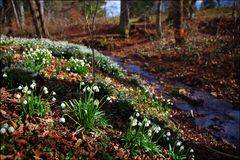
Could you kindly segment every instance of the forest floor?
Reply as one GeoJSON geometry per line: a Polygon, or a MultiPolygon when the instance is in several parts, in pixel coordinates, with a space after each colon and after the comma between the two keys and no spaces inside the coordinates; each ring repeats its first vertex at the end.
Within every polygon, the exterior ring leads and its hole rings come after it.
{"type": "MultiPolygon", "coordinates": [[[[115,33],[116,25],[97,26],[94,35],[94,39],[99,46],[95,47],[106,55],[116,58],[125,64],[133,64],[141,66],[145,70],[151,73],[162,82],[170,80],[181,83],[194,88],[198,88],[205,91],[216,98],[224,99],[229,102],[235,105],[236,109],[239,109],[240,100],[239,65],[239,49],[232,45],[232,35],[226,34],[231,28],[231,21],[226,18],[215,18],[211,19],[201,19],[188,22],[191,28],[185,35],[186,40],[186,44],[182,46],[174,46],[173,30],[165,24],[163,26],[163,36],[161,40],[155,39],[155,29],[154,25],[132,24],[130,31],[130,36],[126,39],[115,33]],[[219,25],[225,22],[225,25],[219,25]],[[220,26],[214,28],[212,26],[220,26]]],[[[198,159],[208,159],[213,156],[216,159],[230,159],[235,158],[224,154],[237,155],[235,150],[227,143],[223,139],[214,137],[209,130],[200,127],[193,123],[194,119],[187,113],[180,110],[174,114],[172,119],[178,124],[180,128],[184,130],[185,137],[192,142],[191,146],[197,150],[198,159]]],[[[82,32],[81,25],[75,25],[65,31],[67,41],[88,45],[88,41],[93,38],[86,32],[82,32]]],[[[166,87],[161,89],[169,93],[174,89],[174,87],[165,85],[166,87]]],[[[55,39],[61,39],[56,35],[55,39]]]]}

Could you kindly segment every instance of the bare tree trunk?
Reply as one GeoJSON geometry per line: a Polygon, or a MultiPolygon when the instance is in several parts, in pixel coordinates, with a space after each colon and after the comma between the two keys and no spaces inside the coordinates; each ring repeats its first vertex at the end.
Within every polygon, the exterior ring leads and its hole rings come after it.
{"type": "Polygon", "coordinates": [[[161,18],[162,4],[162,0],[158,0],[157,8],[157,12],[156,27],[157,35],[160,39],[162,36],[162,31],[161,18]]]}
{"type": "Polygon", "coordinates": [[[40,8],[40,12],[42,16],[43,18],[44,16],[44,0],[40,0],[38,1],[39,3],[40,8]]]}
{"type": "Polygon", "coordinates": [[[40,10],[40,6],[38,2],[35,0],[29,0],[30,4],[30,9],[33,16],[33,20],[37,34],[40,38],[47,37],[48,37],[48,33],[46,29],[43,17],[41,14],[40,10]]]}
{"type": "Polygon", "coordinates": [[[182,27],[182,9],[183,5],[182,0],[178,0],[176,1],[172,1],[173,11],[173,26],[175,30],[175,40],[176,44],[183,44],[185,41],[183,35],[184,31],[182,27]]]}
{"type": "Polygon", "coordinates": [[[197,0],[191,0],[189,8],[189,19],[191,20],[193,17],[194,10],[195,4],[197,0]]]}
{"type": "Polygon", "coordinates": [[[25,21],[24,8],[24,4],[23,0],[20,0],[19,3],[19,9],[20,13],[19,11],[20,15],[20,24],[22,27],[23,29],[25,25],[25,21]]]}
{"type": "Polygon", "coordinates": [[[4,20],[4,9],[3,0],[0,0],[0,34],[4,33],[3,32],[4,20]]]}
{"type": "Polygon", "coordinates": [[[22,32],[22,27],[21,27],[18,14],[16,8],[14,1],[15,0],[11,0],[12,5],[15,17],[18,29],[19,28],[22,32]]]}
{"type": "Polygon", "coordinates": [[[190,0],[183,0],[183,17],[185,18],[189,17],[189,10],[190,0]]]}
{"type": "Polygon", "coordinates": [[[130,28],[129,23],[129,8],[128,1],[126,0],[121,0],[121,12],[120,17],[119,28],[120,32],[124,34],[127,38],[129,35],[129,26],[130,28]]]}

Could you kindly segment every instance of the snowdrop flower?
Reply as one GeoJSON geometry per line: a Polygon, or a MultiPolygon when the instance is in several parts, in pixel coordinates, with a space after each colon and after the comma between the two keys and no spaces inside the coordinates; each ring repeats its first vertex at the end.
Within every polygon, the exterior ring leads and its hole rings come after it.
{"type": "Polygon", "coordinates": [[[66,106],[66,104],[65,103],[61,103],[61,107],[63,110],[66,106]]]}
{"type": "Polygon", "coordinates": [[[5,134],[6,133],[6,129],[5,128],[1,128],[0,130],[0,134],[5,134]]]}
{"type": "Polygon", "coordinates": [[[87,87],[87,91],[89,91],[90,93],[91,88],[89,87],[87,87]]]}
{"type": "Polygon", "coordinates": [[[94,86],[93,89],[94,91],[99,92],[99,90],[98,86],[94,86]]]}
{"type": "Polygon", "coordinates": [[[17,99],[20,99],[21,97],[20,93],[19,95],[18,93],[16,96],[17,99]]]}
{"type": "Polygon", "coordinates": [[[29,96],[31,94],[31,90],[28,90],[27,93],[29,96]]]}
{"type": "Polygon", "coordinates": [[[145,125],[145,127],[150,127],[148,126],[152,123],[151,122],[150,120],[146,120],[145,125]]]}
{"type": "Polygon", "coordinates": [[[13,133],[15,130],[11,125],[8,129],[9,134],[10,133],[13,133]]]}
{"type": "Polygon", "coordinates": [[[184,148],[184,146],[182,146],[181,145],[180,150],[183,150],[184,148]]]}
{"type": "Polygon", "coordinates": [[[149,137],[152,136],[152,131],[150,130],[149,129],[148,134],[149,137]]]}
{"type": "Polygon", "coordinates": [[[166,139],[168,142],[170,140],[168,136],[166,139]]]}
{"type": "Polygon", "coordinates": [[[138,126],[142,126],[142,123],[140,122],[139,121],[138,126]]]}
{"type": "Polygon", "coordinates": [[[25,99],[23,102],[24,105],[27,105],[27,101],[25,99]]]}
{"type": "Polygon", "coordinates": [[[140,115],[137,111],[136,116],[137,117],[141,116],[140,115]]]}
{"type": "Polygon", "coordinates": [[[52,101],[55,102],[56,100],[55,96],[54,98],[53,96],[52,101]]]}
{"type": "Polygon", "coordinates": [[[23,88],[22,92],[25,93],[27,93],[28,89],[28,87],[26,86],[24,87],[23,88]]]}
{"type": "Polygon", "coordinates": [[[46,90],[45,89],[44,94],[48,94],[48,90],[46,90]]]}
{"type": "Polygon", "coordinates": [[[129,119],[132,120],[133,120],[133,116],[130,116],[129,119]]]}
{"type": "Polygon", "coordinates": [[[6,123],[4,123],[3,127],[6,129],[10,126],[6,123]]]}
{"type": "Polygon", "coordinates": [[[179,140],[176,144],[176,146],[181,146],[182,142],[180,141],[179,140]]]}
{"type": "Polygon", "coordinates": [[[86,88],[85,89],[84,87],[83,92],[86,92],[86,88]]]}
{"type": "Polygon", "coordinates": [[[191,147],[190,152],[191,153],[195,152],[194,151],[191,147]]]}
{"type": "Polygon", "coordinates": [[[168,137],[172,135],[171,134],[170,132],[166,132],[168,133],[166,134],[168,137]]]}
{"type": "Polygon", "coordinates": [[[5,74],[4,72],[3,77],[6,78],[7,76],[6,72],[5,74]]]}
{"type": "Polygon", "coordinates": [[[48,88],[44,86],[43,88],[44,92],[46,90],[48,90],[48,88]]]}
{"type": "Polygon", "coordinates": [[[34,80],[30,86],[33,90],[36,86],[36,84],[34,80]]]}
{"type": "Polygon", "coordinates": [[[85,83],[83,82],[81,82],[80,85],[85,85],[85,83]]]}
{"type": "Polygon", "coordinates": [[[22,90],[22,86],[18,86],[18,89],[21,90],[22,90]]]}
{"type": "Polygon", "coordinates": [[[136,126],[137,124],[137,119],[133,119],[132,126],[136,126]]]}
{"type": "Polygon", "coordinates": [[[160,128],[162,127],[158,126],[154,128],[154,130],[156,133],[160,133],[158,132],[162,129],[160,128]]]}
{"type": "Polygon", "coordinates": [[[94,102],[94,105],[98,106],[99,104],[99,100],[97,98],[94,102]]]}
{"type": "Polygon", "coordinates": [[[53,91],[52,94],[54,97],[56,94],[56,92],[53,91]]]}
{"type": "Polygon", "coordinates": [[[69,69],[67,66],[66,71],[70,71],[70,67],[69,69]]]}
{"type": "Polygon", "coordinates": [[[64,117],[61,117],[59,120],[60,123],[65,123],[66,121],[64,117]]]}

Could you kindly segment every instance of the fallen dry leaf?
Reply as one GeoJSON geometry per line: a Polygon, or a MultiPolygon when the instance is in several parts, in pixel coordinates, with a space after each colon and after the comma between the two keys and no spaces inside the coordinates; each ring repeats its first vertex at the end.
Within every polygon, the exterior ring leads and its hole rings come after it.
{"type": "Polygon", "coordinates": [[[24,145],[29,142],[25,141],[27,140],[21,139],[15,139],[15,142],[19,144],[24,145]]]}
{"type": "Polygon", "coordinates": [[[13,159],[14,157],[14,155],[0,155],[0,159],[2,160],[9,159],[13,159]]]}
{"type": "Polygon", "coordinates": [[[7,115],[7,112],[1,109],[0,112],[3,117],[3,118],[7,119],[11,119],[11,117],[8,113],[7,115]]]}

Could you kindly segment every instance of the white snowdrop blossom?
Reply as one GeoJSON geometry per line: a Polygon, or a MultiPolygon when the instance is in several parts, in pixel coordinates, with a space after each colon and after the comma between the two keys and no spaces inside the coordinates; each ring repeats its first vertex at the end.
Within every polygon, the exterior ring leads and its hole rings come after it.
{"type": "Polygon", "coordinates": [[[67,66],[66,71],[70,71],[70,67],[69,69],[67,66]]]}
{"type": "Polygon", "coordinates": [[[184,146],[182,146],[181,145],[180,150],[183,150],[184,148],[184,146]]]}
{"type": "Polygon", "coordinates": [[[30,86],[33,90],[36,86],[36,84],[33,80],[33,82],[30,86]]]}
{"type": "Polygon", "coordinates": [[[1,128],[0,130],[0,134],[5,134],[6,133],[6,129],[5,128],[1,128]]]}
{"type": "Polygon", "coordinates": [[[27,93],[29,96],[31,94],[31,90],[28,90],[27,93]]]}
{"type": "Polygon", "coordinates": [[[6,72],[5,74],[4,72],[3,77],[6,78],[7,76],[6,72]]]}
{"type": "Polygon", "coordinates": [[[44,90],[44,94],[48,94],[49,93],[48,90],[44,90]]]}
{"type": "Polygon", "coordinates": [[[53,96],[52,101],[55,102],[56,100],[55,96],[54,98],[53,96]]]}
{"type": "Polygon", "coordinates": [[[56,92],[53,91],[52,94],[54,97],[56,94],[56,92]]]}
{"type": "Polygon", "coordinates": [[[171,134],[170,132],[166,132],[168,133],[166,134],[168,137],[172,135],[171,134]]]}
{"type": "Polygon", "coordinates": [[[6,129],[10,126],[6,123],[4,123],[3,127],[6,129]]]}
{"type": "Polygon", "coordinates": [[[61,107],[63,110],[66,106],[66,104],[65,103],[61,103],[61,107]]]}
{"type": "Polygon", "coordinates": [[[65,123],[66,121],[64,117],[61,117],[59,120],[60,123],[65,123]]]}
{"type": "Polygon", "coordinates": [[[194,153],[194,150],[192,149],[190,149],[190,153],[194,153]]]}
{"type": "Polygon", "coordinates": [[[21,97],[20,93],[19,95],[18,93],[16,96],[17,99],[20,99],[21,97]]]}
{"type": "Polygon", "coordinates": [[[156,133],[160,133],[158,132],[162,129],[160,128],[162,127],[158,126],[154,128],[154,130],[156,133]]]}
{"type": "Polygon", "coordinates": [[[142,126],[142,123],[140,122],[139,121],[138,126],[142,126]]]}
{"type": "Polygon", "coordinates": [[[93,90],[97,92],[99,92],[100,91],[98,86],[93,86],[93,90]]]}
{"type": "Polygon", "coordinates": [[[130,116],[129,119],[132,120],[133,120],[133,116],[130,116]]]}
{"type": "Polygon", "coordinates": [[[150,130],[149,129],[148,134],[149,137],[152,136],[152,131],[150,130]],[[150,133],[150,131],[151,131],[151,132],[150,133]]]}
{"type": "Polygon", "coordinates": [[[80,85],[85,85],[85,83],[83,82],[81,82],[80,85]]]}
{"type": "Polygon", "coordinates": [[[179,140],[176,144],[176,146],[181,146],[182,142],[180,141],[179,140]]]}
{"type": "Polygon", "coordinates": [[[89,87],[87,87],[87,91],[89,91],[90,93],[91,88],[89,87]]]}
{"type": "Polygon", "coordinates": [[[28,87],[26,86],[24,87],[23,88],[22,92],[25,93],[27,93],[28,89],[28,87]]]}
{"type": "Polygon", "coordinates": [[[23,103],[25,105],[27,105],[27,100],[24,100],[23,103]]]}
{"type": "Polygon", "coordinates": [[[99,100],[97,98],[94,102],[94,105],[98,106],[99,104],[99,100]]]}
{"type": "Polygon", "coordinates": [[[18,89],[21,90],[22,90],[22,86],[18,86],[18,89]]]}
{"type": "Polygon", "coordinates": [[[11,125],[8,129],[9,134],[10,133],[13,133],[15,130],[11,125]]]}
{"type": "Polygon", "coordinates": [[[136,126],[138,121],[136,120],[138,119],[133,119],[132,126],[136,126]]]}
{"type": "Polygon", "coordinates": [[[145,123],[145,127],[150,127],[148,126],[152,123],[151,122],[150,120],[146,120],[145,123]]]}
{"type": "Polygon", "coordinates": [[[168,136],[166,139],[168,142],[170,140],[168,136]]]}
{"type": "Polygon", "coordinates": [[[140,115],[137,111],[136,116],[137,117],[141,116],[140,115]]]}
{"type": "Polygon", "coordinates": [[[86,92],[86,88],[85,89],[84,87],[83,92],[86,92]]]}

